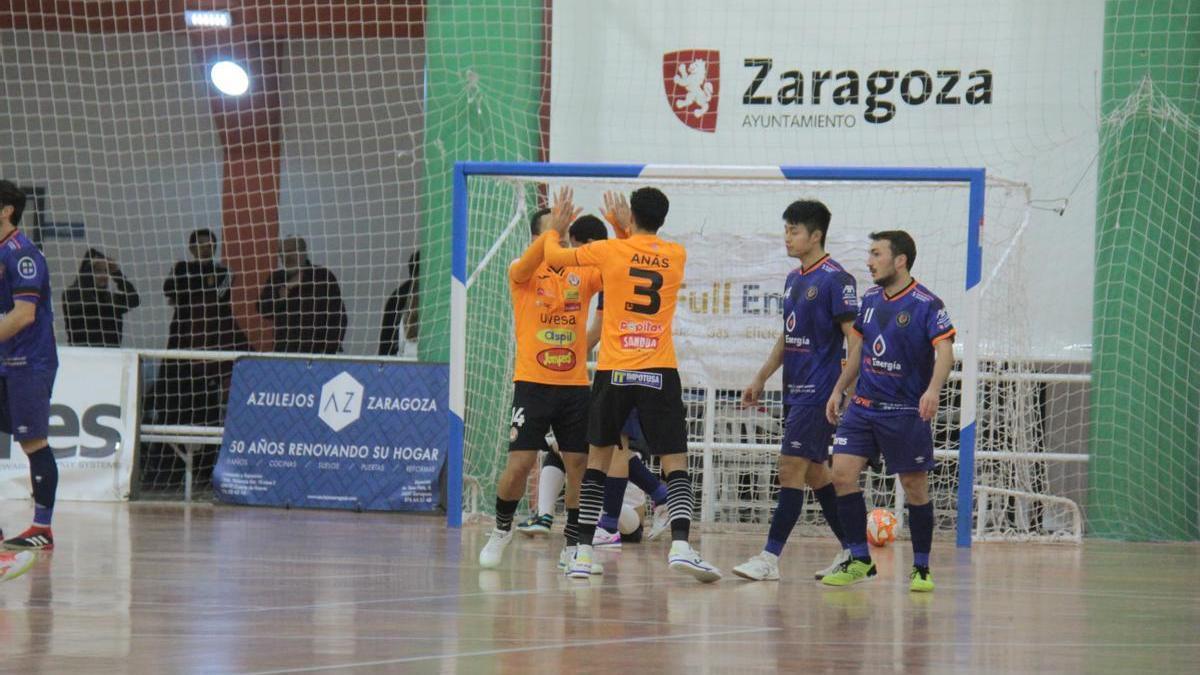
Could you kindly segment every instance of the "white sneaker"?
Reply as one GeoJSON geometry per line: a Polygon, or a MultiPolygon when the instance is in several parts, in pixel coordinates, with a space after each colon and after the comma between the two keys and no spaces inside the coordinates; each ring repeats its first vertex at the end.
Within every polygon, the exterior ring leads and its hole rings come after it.
{"type": "Polygon", "coordinates": [[[778,556],[766,551],[762,551],[744,563],[732,569],[736,575],[745,579],[756,581],[767,580],[780,580],[778,564],[779,560],[778,556]]]}
{"type": "Polygon", "coordinates": [[[591,576],[593,563],[592,560],[592,547],[587,545],[581,545],[577,547],[568,569],[567,574],[571,579],[587,579],[591,576]]]}
{"type": "Polygon", "coordinates": [[[647,536],[647,540],[657,540],[664,532],[668,531],[670,524],[669,510],[667,504],[662,504],[654,507],[653,514],[652,525],[647,536]]]}
{"type": "Polygon", "coordinates": [[[495,568],[502,562],[504,551],[511,541],[513,536],[513,530],[504,531],[497,529],[493,529],[487,543],[480,552],[479,557],[479,565],[486,569],[495,568]]]}
{"type": "Polygon", "coordinates": [[[669,556],[669,568],[689,575],[704,583],[711,583],[723,578],[720,570],[704,561],[696,551],[685,541],[674,541],[669,556]]]}
{"type": "Polygon", "coordinates": [[[814,576],[816,580],[820,581],[826,576],[831,575],[838,571],[841,566],[851,558],[851,554],[849,549],[843,549],[834,559],[832,563],[828,567],[816,572],[814,576]]]}
{"type": "Polygon", "coordinates": [[[603,528],[597,527],[593,537],[592,546],[598,548],[602,548],[614,550],[618,550],[622,548],[621,537],[620,532],[609,532],[603,528]]]}
{"type": "Polygon", "coordinates": [[[29,570],[33,565],[36,559],[36,553],[29,551],[21,551],[16,553],[6,552],[0,553],[0,581],[6,581],[17,578],[29,570]]]}
{"type": "MultiPolygon", "coordinates": [[[[559,569],[563,570],[565,575],[569,576],[571,567],[577,548],[576,546],[565,546],[560,553],[559,561],[557,565],[559,569]]],[[[593,561],[591,564],[590,572],[592,576],[604,575],[604,568],[601,563],[593,561]]]]}

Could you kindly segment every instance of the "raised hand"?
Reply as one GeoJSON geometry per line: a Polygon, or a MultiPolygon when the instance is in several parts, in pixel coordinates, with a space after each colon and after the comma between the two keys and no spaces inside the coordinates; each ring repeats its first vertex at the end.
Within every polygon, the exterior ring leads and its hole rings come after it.
{"type": "Polygon", "coordinates": [[[632,214],[626,198],[621,192],[609,191],[604,194],[604,217],[621,234],[627,235],[631,233],[632,223],[632,214]]]}
{"type": "Polygon", "coordinates": [[[573,190],[569,187],[562,187],[556,193],[551,207],[550,220],[550,227],[561,235],[565,236],[571,224],[582,213],[582,209],[575,206],[573,202],[573,190]]]}

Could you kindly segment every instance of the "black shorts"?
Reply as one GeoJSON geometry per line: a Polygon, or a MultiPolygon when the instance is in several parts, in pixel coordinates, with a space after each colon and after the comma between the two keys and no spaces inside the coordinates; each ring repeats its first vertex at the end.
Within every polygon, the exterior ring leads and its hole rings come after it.
{"type": "Polygon", "coordinates": [[[588,449],[586,430],[589,399],[589,387],[552,385],[518,381],[514,385],[509,451],[547,449],[545,436],[552,429],[560,452],[586,453],[588,449]]]}
{"type": "Polygon", "coordinates": [[[628,370],[597,371],[593,381],[588,427],[588,439],[592,445],[603,447],[619,445],[621,432],[632,410],[637,410],[648,453],[654,455],[686,453],[688,438],[680,378],[677,369],[658,368],[638,371],[628,370]]]}

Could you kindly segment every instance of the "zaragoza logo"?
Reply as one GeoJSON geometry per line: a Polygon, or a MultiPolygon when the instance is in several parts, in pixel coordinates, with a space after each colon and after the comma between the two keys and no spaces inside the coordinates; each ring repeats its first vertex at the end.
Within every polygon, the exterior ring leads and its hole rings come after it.
{"type": "Polygon", "coordinates": [[[689,127],[707,133],[716,132],[720,86],[720,70],[719,51],[692,49],[664,53],[663,58],[663,83],[668,104],[678,119],[689,127]]]}

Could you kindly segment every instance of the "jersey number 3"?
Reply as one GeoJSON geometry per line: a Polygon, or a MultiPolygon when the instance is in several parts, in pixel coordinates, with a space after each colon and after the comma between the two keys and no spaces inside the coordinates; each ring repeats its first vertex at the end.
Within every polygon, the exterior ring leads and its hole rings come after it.
{"type": "Polygon", "coordinates": [[[631,277],[648,281],[649,285],[635,285],[633,291],[635,295],[647,298],[647,304],[636,304],[632,302],[625,302],[625,309],[632,312],[651,315],[658,313],[661,305],[661,297],[658,291],[662,288],[664,281],[662,275],[656,271],[637,268],[630,268],[629,273],[631,277]]]}

